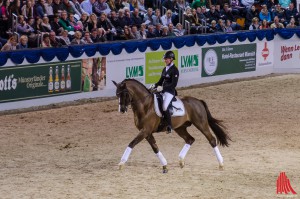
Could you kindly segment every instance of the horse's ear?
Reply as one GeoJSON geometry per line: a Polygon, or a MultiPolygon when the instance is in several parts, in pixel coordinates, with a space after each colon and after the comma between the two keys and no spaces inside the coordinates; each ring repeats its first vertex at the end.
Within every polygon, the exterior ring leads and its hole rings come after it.
{"type": "Polygon", "coordinates": [[[117,88],[118,85],[113,79],[112,81],[117,88]]]}

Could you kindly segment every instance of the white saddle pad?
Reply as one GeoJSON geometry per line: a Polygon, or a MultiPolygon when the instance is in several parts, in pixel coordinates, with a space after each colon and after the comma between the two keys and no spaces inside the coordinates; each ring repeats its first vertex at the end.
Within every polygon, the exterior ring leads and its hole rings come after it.
{"type": "MultiPolygon", "coordinates": [[[[185,110],[183,102],[177,97],[176,96],[176,101],[172,101],[172,105],[173,111],[172,117],[181,116],[185,115],[185,110]]],[[[157,99],[154,93],[154,105],[156,114],[160,117],[162,117],[162,113],[160,112],[157,99]]]]}

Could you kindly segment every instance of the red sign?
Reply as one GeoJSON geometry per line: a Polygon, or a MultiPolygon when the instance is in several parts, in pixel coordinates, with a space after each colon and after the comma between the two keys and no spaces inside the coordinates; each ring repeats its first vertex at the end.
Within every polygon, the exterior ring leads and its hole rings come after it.
{"type": "Polygon", "coordinates": [[[293,195],[297,194],[292,187],[290,183],[290,181],[285,174],[285,172],[280,172],[280,174],[277,179],[277,189],[276,193],[279,194],[287,194],[291,192],[293,195]]]}

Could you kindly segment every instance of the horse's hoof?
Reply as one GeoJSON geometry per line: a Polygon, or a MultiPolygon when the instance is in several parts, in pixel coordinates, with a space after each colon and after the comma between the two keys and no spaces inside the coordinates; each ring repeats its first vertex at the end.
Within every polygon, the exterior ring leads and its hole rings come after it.
{"type": "Polygon", "coordinates": [[[122,170],[124,167],[124,163],[120,163],[118,164],[119,166],[119,170],[122,170]]]}
{"type": "Polygon", "coordinates": [[[224,170],[224,165],[222,164],[219,165],[219,170],[222,171],[224,170]]]}
{"type": "Polygon", "coordinates": [[[180,159],[179,162],[180,167],[183,168],[185,165],[185,163],[183,159],[180,159]]]}
{"type": "Polygon", "coordinates": [[[168,173],[168,171],[167,166],[163,166],[163,173],[168,173]]]}

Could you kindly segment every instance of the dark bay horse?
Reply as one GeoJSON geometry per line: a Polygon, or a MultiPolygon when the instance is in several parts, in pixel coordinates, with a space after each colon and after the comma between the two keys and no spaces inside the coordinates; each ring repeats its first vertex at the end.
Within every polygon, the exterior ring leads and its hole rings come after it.
{"type": "MultiPolygon", "coordinates": [[[[163,167],[163,172],[167,173],[167,161],[161,152],[160,152],[155,139],[152,133],[156,133],[161,121],[161,118],[157,116],[154,107],[154,96],[143,84],[136,80],[132,79],[126,79],[119,83],[113,82],[117,88],[116,91],[116,95],[119,99],[119,111],[122,113],[127,112],[127,107],[131,105],[134,115],[134,121],[135,125],[139,131],[138,135],[130,142],[123,155],[119,164],[119,168],[122,169],[124,165],[127,161],[132,150],[136,145],[144,139],[146,139],[159,159],[163,167]]],[[[185,97],[181,99],[185,108],[185,115],[178,117],[172,117],[172,126],[174,130],[179,136],[185,140],[185,144],[179,154],[179,163],[182,169],[184,165],[184,159],[188,151],[195,140],[187,131],[187,127],[191,126],[192,124],[204,134],[210,144],[213,148],[219,163],[219,169],[223,171],[223,158],[218,148],[217,143],[222,146],[229,146],[228,140],[231,140],[224,127],[221,120],[213,118],[206,104],[203,100],[199,100],[193,97],[185,97]],[[209,127],[215,133],[216,139],[211,133],[209,127]]]]}

